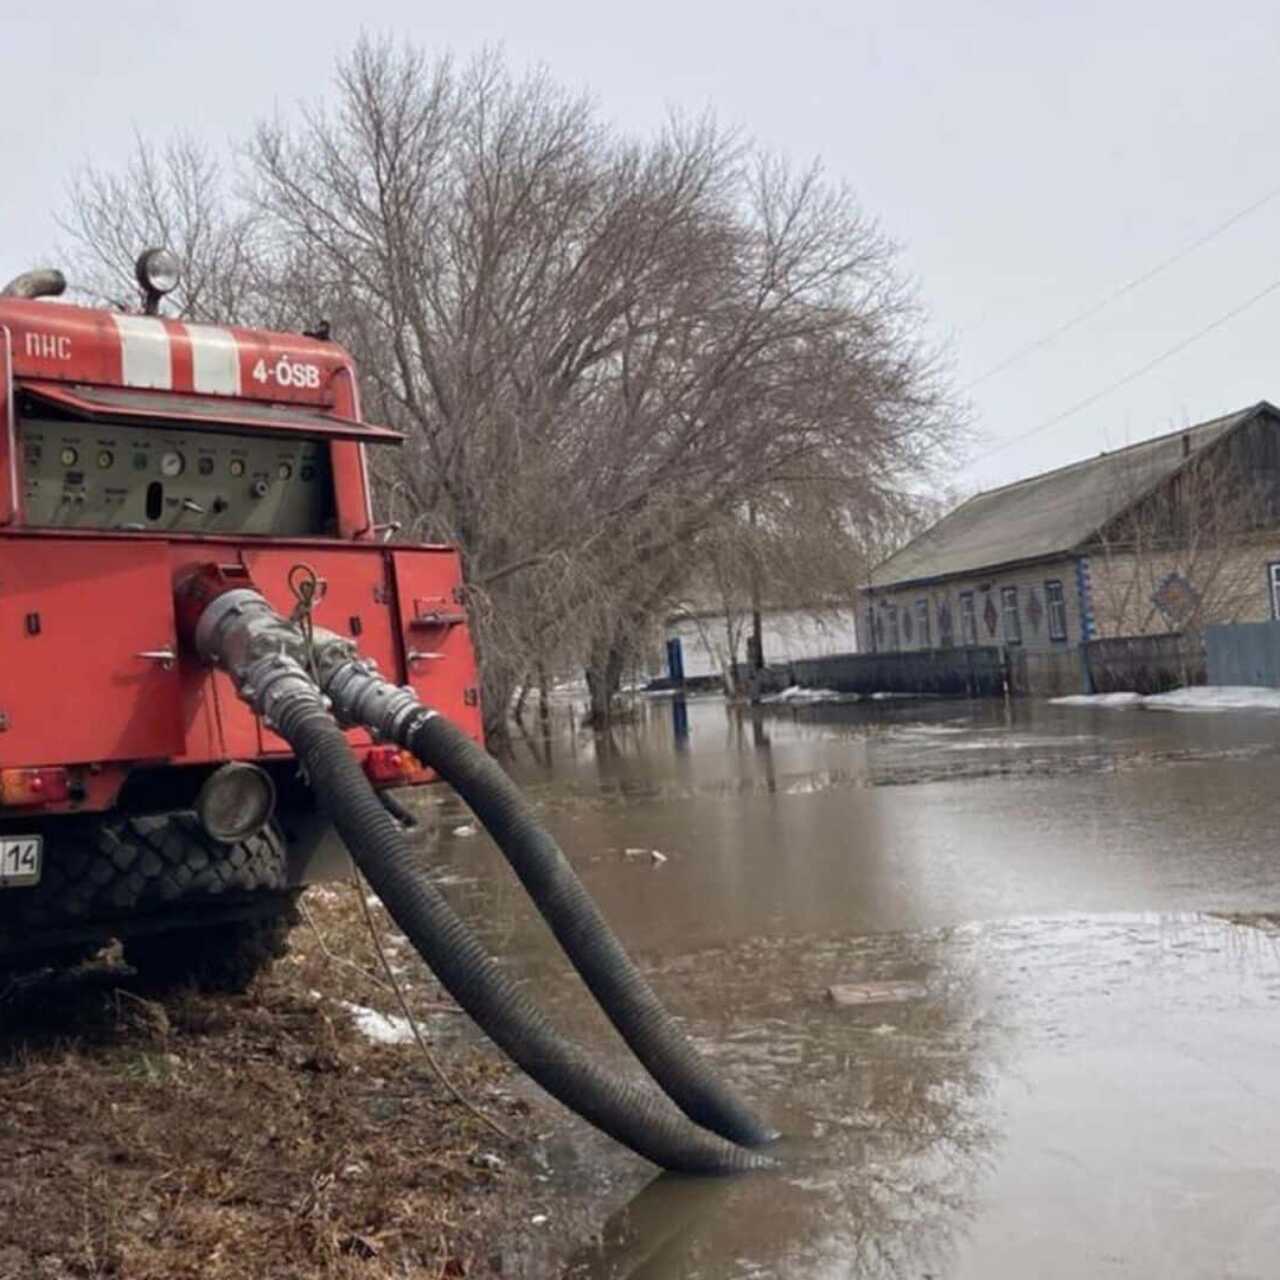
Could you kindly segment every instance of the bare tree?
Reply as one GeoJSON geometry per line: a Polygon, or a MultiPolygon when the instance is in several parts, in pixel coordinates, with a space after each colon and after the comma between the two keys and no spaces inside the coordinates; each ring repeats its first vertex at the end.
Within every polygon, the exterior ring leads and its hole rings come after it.
{"type": "Polygon", "coordinates": [[[625,663],[660,614],[733,531],[748,501],[784,517],[788,503],[830,504],[835,522],[878,510],[942,458],[955,424],[934,367],[918,344],[916,307],[894,268],[894,249],[843,189],[757,153],[709,120],[673,121],[656,138],[636,142],[603,127],[589,100],[566,93],[540,73],[517,78],[491,53],[461,67],[407,47],[365,40],[340,65],[331,102],[261,126],[247,150],[246,202],[207,200],[218,176],[189,155],[176,191],[168,192],[154,164],[116,181],[92,172],[82,181],[70,225],[105,268],[131,258],[136,238],[172,231],[197,271],[185,312],[225,319],[234,302],[254,316],[327,317],[362,365],[367,410],[407,432],[400,456],[375,458],[379,504],[412,535],[455,542],[465,557],[491,730],[501,727],[514,689],[534,672],[582,662],[590,671],[595,713],[606,718],[625,663]],[[200,264],[222,259],[223,235],[240,266],[226,286],[200,264]],[[196,216],[196,205],[221,210],[212,229],[196,216]]]}
{"type": "Polygon", "coordinates": [[[71,184],[68,213],[58,221],[69,241],[75,291],[101,305],[131,306],[139,293],[132,266],[143,247],[166,246],[177,255],[182,266],[181,282],[165,305],[179,316],[198,321],[240,320],[242,324],[261,318],[262,300],[270,292],[261,286],[260,274],[264,248],[261,223],[229,190],[224,166],[210,150],[190,137],[177,136],[158,148],[138,137],[132,159],[122,172],[110,173],[89,165],[78,173],[71,184]]]}
{"type": "Polygon", "coordinates": [[[1269,525],[1273,516],[1270,487],[1251,459],[1252,437],[1248,434],[1192,451],[1175,474],[1154,483],[1139,463],[1117,469],[1113,481],[1117,516],[1099,531],[1092,550],[1099,567],[1094,579],[1099,619],[1112,635],[1136,635],[1176,631],[1197,634],[1207,625],[1237,621],[1257,595],[1257,559],[1248,552],[1252,536],[1269,525]]]}

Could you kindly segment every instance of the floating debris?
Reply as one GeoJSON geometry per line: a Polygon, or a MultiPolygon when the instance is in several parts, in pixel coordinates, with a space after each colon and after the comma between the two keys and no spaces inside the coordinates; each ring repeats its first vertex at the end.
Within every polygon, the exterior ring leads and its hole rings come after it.
{"type": "Polygon", "coordinates": [[[874,981],[849,984],[835,984],[828,988],[827,997],[838,1006],[847,1007],[897,1003],[924,998],[928,990],[920,983],[905,981],[874,981]]]}

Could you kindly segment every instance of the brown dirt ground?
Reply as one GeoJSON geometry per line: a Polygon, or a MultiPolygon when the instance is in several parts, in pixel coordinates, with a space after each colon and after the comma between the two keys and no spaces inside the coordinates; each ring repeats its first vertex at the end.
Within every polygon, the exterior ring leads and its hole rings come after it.
{"type": "MultiPolygon", "coordinates": [[[[450,1097],[416,1046],[373,1044],[354,1028],[344,1000],[398,1014],[394,995],[381,981],[353,888],[310,891],[306,900],[314,925],[294,930],[293,953],[243,997],[150,996],[133,986],[127,971],[104,964],[0,992],[0,1280],[125,1277],[129,1280],[240,1277],[442,1277],[499,1275],[507,1227],[532,1192],[521,1150],[535,1120],[496,1053],[459,1043],[437,1050],[463,1093],[513,1136],[509,1143],[450,1097]]],[[[400,947],[392,956],[414,974],[410,1003],[447,1021],[445,998],[400,947]]]]}

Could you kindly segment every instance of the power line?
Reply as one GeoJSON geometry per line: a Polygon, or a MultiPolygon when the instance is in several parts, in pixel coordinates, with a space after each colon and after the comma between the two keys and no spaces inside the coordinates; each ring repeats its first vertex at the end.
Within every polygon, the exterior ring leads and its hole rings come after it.
{"type": "Polygon", "coordinates": [[[1100,312],[1122,297],[1135,290],[1216,238],[1235,225],[1280,196],[1280,187],[1276,187],[1209,230],[1183,248],[1127,282],[1097,302],[1080,311],[1040,337],[1017,349],[961,388],[962,393],[971,390],[1030,354],[1041,349],[1100,312]]]}
{"type": "Polygon", "coordinates": [[[990,450],[970,460],[966,466],[971,466],[1054,426],[1137,379],[1241,314],[1280,289],[1279,278],[1238,305],[1163,351],[1143,365],[1028,430],[1005,440],[990,450]]]}

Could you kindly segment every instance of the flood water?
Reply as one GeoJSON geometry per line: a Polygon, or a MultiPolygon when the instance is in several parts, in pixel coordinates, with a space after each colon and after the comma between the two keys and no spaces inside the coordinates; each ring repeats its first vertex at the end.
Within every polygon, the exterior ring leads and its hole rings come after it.
{"type": "MultiPolygon", "coordinates": [[[[621,938],[718,1069],[786,1135],[779,1172],[733,1180],[655,1179],[651,1168],[567,1116],[539,1149],[545,1201],[506,1264],[509,1275],[594,1277],[880,1277],[1275,1276],[1280,1265],[1280,939],[1257,914],[1279,910],[1280,716],[907,701],[741,711],[711,698],[681,706],[655,699],[607,739],[559,726],[550,743],[524,744],[515,770],[621,938]],[[831,1002],[829,986],[889,980],[919,985],[905,1000],[852,1007],[831,1002]]],[[[620,1069],[628,1059],[485,837],[453,836],[447,812],[438,854],[446,892],[564,1025],[620,1069]]]]}

